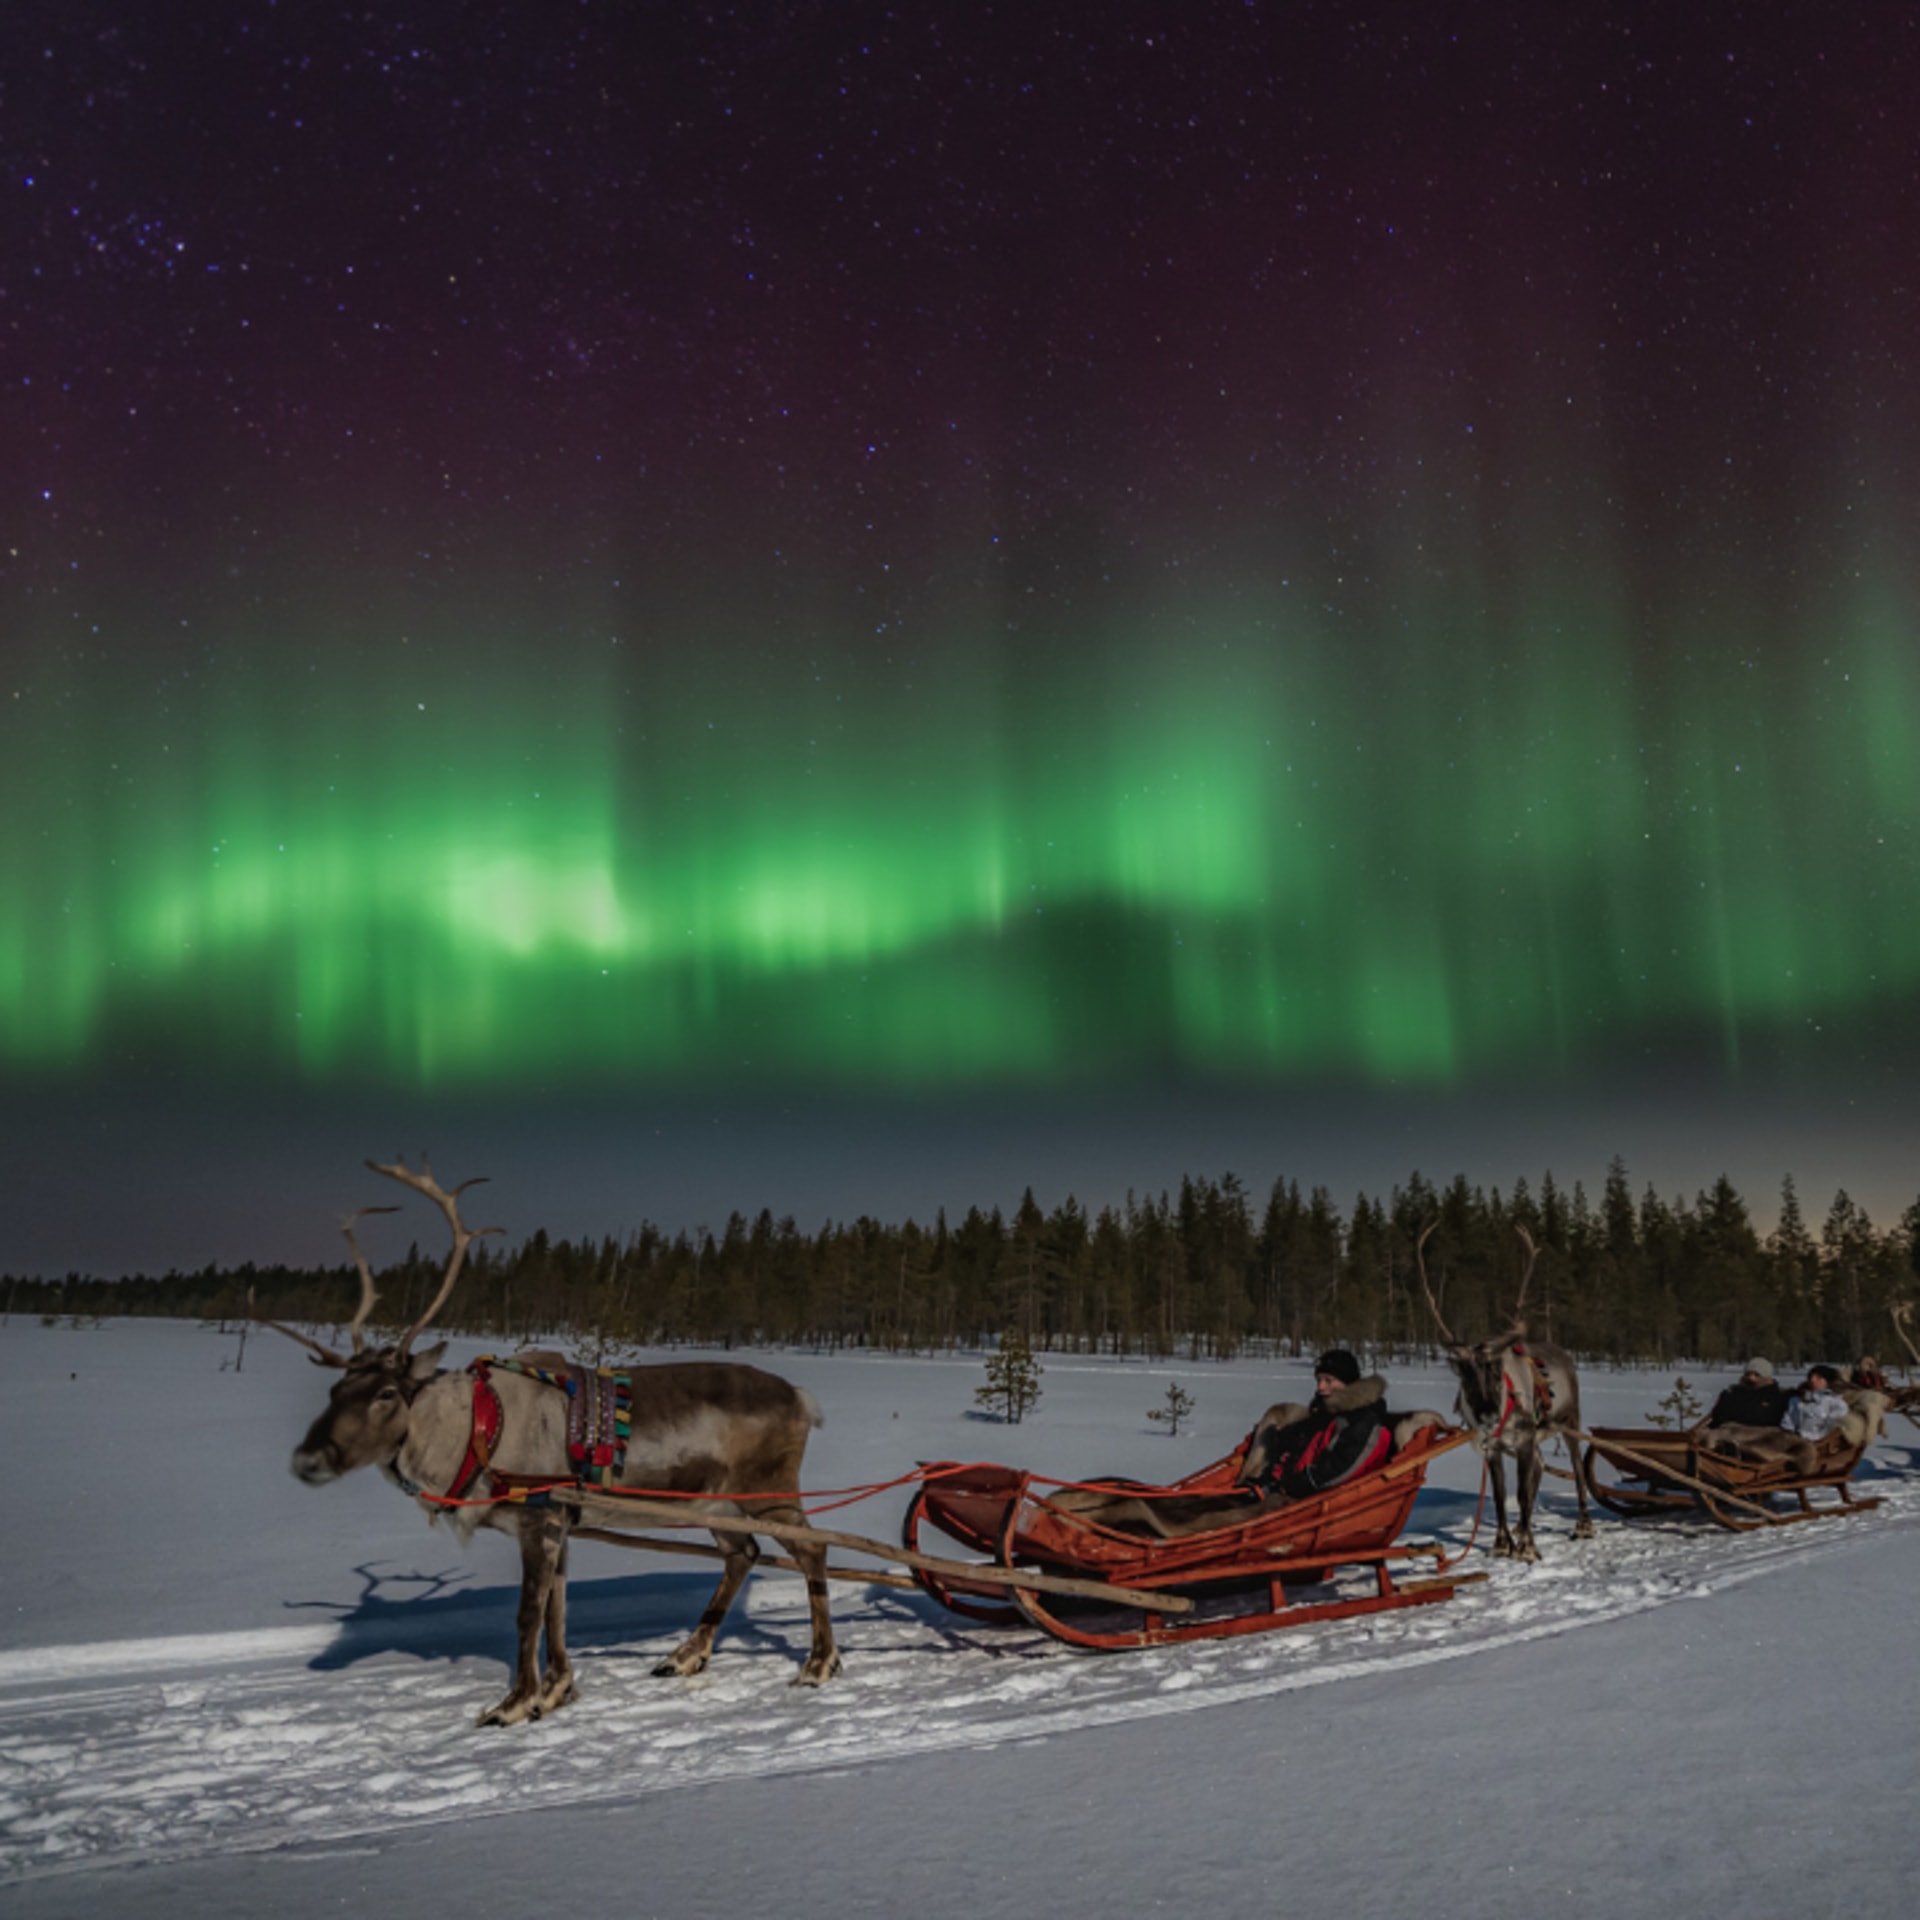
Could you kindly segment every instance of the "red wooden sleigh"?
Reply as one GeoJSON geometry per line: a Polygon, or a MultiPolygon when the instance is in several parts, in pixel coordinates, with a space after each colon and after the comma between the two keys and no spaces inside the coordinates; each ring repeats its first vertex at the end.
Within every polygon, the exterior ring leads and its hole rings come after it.
{"type": "MultiPolygon", "coordinates": [[[[1464,1433],[1428,1425],[1381,1468],[1310,1499],[1262,1511],[1250,1501],[1247,1521],[1178,1539],[1105,1524],[1057,1505],[1046,1490],[1061,1485],[1021,1470],[991,1465],[933,1467],[907,1512],[902,1539],[909,1552],[920,1553],[922,1529],[935,1528],[1002,1569],[1028,1569],[1191,1598],[1192,1611],[1175,1615],[969,1581],[953,1571],[916,1568],[922,1589],[955,1612],[989,1624],[1033,1624],[1076,1648],[1118,1650],[1266,1631],[1443,1601],[1478,1574],[1396,1578],[1408,1560],[1444,1560],[1437,1545],[1398,1545],[1431,1462],[1468,1438],[1464,1433]]],[[[1102,1480],[1097,1488],[1148,1499],[1234,1493],[1242,1449],[1165,1488],[1102,1480]]]]}

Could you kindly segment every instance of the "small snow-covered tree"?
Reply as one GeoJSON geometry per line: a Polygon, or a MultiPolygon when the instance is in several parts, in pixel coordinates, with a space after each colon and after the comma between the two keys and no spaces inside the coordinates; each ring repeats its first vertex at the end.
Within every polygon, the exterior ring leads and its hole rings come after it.
{"type": "Polygon", "coordinates": [[[975,1390],[977,1404],[999,1412],[1009,1424],[1018,1424],[1040,1397],[1039,1377],[1044,1370],[1035,1359],[1024,1332],[1015,1327],[1004,1331],[997,1349],[986,1361],[987,1384],[975,1390]]]}
{"type": "Polygon", "coordinates": [[[1167,1388],[1164,1405],[1149,1411],[1148,1419],[1167,1424],[1169,1437],[1177,1437],[1182,1420],[1190,1418],[1194,1410],[1195,1402],[1177,1383],[1170,1382],[1167,1388]]]}
{"type": "Polygon", "coordinates": [[[1658,1410],[1651,1417],[1654,1425],[1664,1428],[1687,1428],[1697,1423],[1704,1409],[1695,1394],[1691,1384],[1684,1376],[1676,1376],[1673,1388],[1658,1404],[1658,1410]]]}

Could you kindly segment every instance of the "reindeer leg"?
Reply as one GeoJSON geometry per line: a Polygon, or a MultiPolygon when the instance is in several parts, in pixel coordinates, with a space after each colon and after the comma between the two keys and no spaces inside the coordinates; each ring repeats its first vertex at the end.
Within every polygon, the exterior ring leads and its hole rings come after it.
{"type": "MultiPolygon", "coordinates": [[[[827,1552],[824,1546],[791,1542],[793,1557],[804,1573],[808,1594],[812,1636],[810,1656],[790,1685],[816,1688],[842,1671],[842,1659],[835,1644],[826,1577],[827,1552]]],[[[802,1526],[806,1525],[805,1513],[796,1507],[790,1514],[768,1515],[802,1526]]]]}
{"type": "Polygon", "coordinates": [[[1533,1536],[1532,1515],[1543,1471],[1542,1452],[1536,1440],[1517,1457],[1518,1529],[1514,1548],[1515,1558],[1536,1563],[1540,1557],[1533,1536]]]}
{"type": "Polygon", "coordinates": [[[1587,1539],[1593,1537],[1594,1529],[1589,1509],[1589,1489],[1579,1446],[1570,1434],[1562,1435],[1567,1450],[1575,1479],[1578,1507],[1578,1517],[1575,1530],[1575,1539],[1587,1539]]]}
{"type": "Polygon", "coordinates": [[[515,1684],[507,1696],[480,1716],[477,1725],[514,1725],[539,1716],[543,1694],[538,1658],[540,1632],[546,1620],[556,1573],[565,1551],[565,1522],[557,1513],[549,1512],[523,1515],[518,1528],[522,1559],[522,1587],[517,1616],[519,1642],[515,1684]]]}
{"type": "Polygon", "coordinates": [[[1486,1455],[1492,1487],[1497,1521],[1497,1531],[1492,1553],[1494,1557],[1513,1557],[1516,1551],[1514,1538],[1508,1527],[1506,1491],[1505,1455],[1496,1449],[1486,1455]]]}
{"type": "Polygon", "coordinates": [[[546,1658],[537,1710],[543,1716],[577,1699],[578,1691],[566,1646],[566,1622],[568,1539],[564,1531],[561,1536],[557,1561],[548,1596],[545,1617],[546,1658]]]}
{"type": "Polygon", "coordinates": [[[760,1555],[760,1547],[752,1535],[716,1532],[714,1537],[726,1553],[721,1579],[693,1634],[667,1659],[653,1670],[654,1677],[692,1677],[708,1666],[717,1633],[747,1576],[760,1555]]]}

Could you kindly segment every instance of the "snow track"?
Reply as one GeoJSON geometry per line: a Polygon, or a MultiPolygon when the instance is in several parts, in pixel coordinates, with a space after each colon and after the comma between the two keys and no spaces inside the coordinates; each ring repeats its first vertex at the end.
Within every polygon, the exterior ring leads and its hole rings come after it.
{"type": "Polygon", "coordinates": [[[583,1696],[554,1720],[514,1730],[476,1731],[473,1718],[504,1690],[513,1598],[505,1588],[321,1625],[40,1648],[0,1655],[0,1883],[99,1866],[333,1841],[514,1810],[628,1800],[642,1793],[747,1777],[847,1768],[1222,1705],[1462,1658],[1714,1593],[1920,1522],[1920,1481],[1876,1472],[1869,1487],[1884,1505],[1851,1518],[1753,1535],[1599,1519],[1596,1539],[1578,1544],[1558,1510],[1545,1517],[1541,1565],[1482,1562],[1492,1577],[1446,1604],[1271,1634],[1097,1659],[1075,1654],[1039,1634],[973,1628],[916,1597],[878,1588],[836,1588],[835,1613],[848,1671],[818,1693],[788,1687],[808,1637],[800,1583],[774,1574],[753,1579],[708,1675],[687,1683],[652,1679],[651,1668],[693,1622],[711,1579],[650,1561],[646,1578],[595,1578],[608,1556],[577,1560],[571,1625],[583,1696]]]}

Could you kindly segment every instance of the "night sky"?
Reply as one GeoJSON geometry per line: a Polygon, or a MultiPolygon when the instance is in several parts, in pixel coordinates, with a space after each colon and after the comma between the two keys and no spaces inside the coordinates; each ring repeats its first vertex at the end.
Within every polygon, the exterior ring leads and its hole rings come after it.
{"type": "Polygon", "coordinates": [[[1730,1173],[1766,1223],[1786,1172],[1816,1218],[1841,1183],[1885,1226],[1920,1190],[1920,18],[1904,6],[997,5],[253,4],[142,9],[65,0],[0,17],[0,1271],[335,1257],[335,1214],[370,1197],[361,1158],[427,1147],[516,1233],[694,1225],[768,1205],[801,1221],[1154,1191],[1193,1171],[1382,1193],[1407,1174],[1600,1183],[1612,1155],[1670,1196],[1730,1173]]]}

